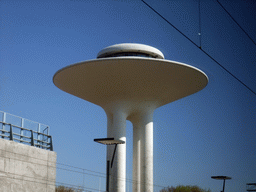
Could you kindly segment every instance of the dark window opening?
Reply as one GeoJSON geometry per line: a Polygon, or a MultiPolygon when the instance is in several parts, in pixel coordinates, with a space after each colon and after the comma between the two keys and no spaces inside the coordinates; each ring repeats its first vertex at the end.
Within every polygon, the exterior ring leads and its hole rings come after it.
{"type": "Polygon", "coordinates": [[[113,54],[109,53],[111,54],[107,53],[99,56],[96,58],[101,58],[116,57],[129,56],[133,56],[144,57],[157,58],[157,56],[150,55],[146,53],[130,52],[121,52],[117,53],[111,53],[113,54]]]}

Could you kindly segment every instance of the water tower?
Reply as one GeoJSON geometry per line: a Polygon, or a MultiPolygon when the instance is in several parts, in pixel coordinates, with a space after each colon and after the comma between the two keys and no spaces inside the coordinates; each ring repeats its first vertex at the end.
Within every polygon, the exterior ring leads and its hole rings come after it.
{"type": "MultiPolygon", "coordinates": [[[[119,140],[126,141],[126,120],[132,121],[133,126],[133,192],[153,192],[153,113],[155,109],[159,107],[197,92],[204,88],[208,84],[208,79],[205,73],[198,69],[189,65],[173,61],[165,60],[162,52],[153,47],[141,44],[126,43],[110,46],[105,48],[98,53],[97,59],[85,61],[71,65],[59,70],[53,77],[53,82],[57,87],[66,92],[93,103],[100,106],[105,110],[107,117],[107,137],[119,140]]],[[[122,144],[117,147],[115,160],[113,166],[110,171],[110,192],[125,192],[126,174],[126,144],[122,144]]],[[[108,146],[107,153],[107,159],[111,161],[113,147],[108,146]]]]}

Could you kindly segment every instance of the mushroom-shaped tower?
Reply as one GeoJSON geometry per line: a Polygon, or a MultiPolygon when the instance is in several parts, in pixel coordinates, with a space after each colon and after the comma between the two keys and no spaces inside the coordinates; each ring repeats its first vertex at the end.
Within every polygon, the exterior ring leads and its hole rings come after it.
{"type": "MultiPolygon", "coordinates": [[[[133,127],[133,192],[153,192],[153,113],[156,108],[197,92],[204,88],[208,84],[208,79],[205,73],[198,69],[189,65],[173,61],[165,60],[162,52],[153,47],[141,44],[126,43],[110,46],[102,50],[98,54],[97,59],[86,61],[71,65],[59,70],[53,77],[53,82],[57,87],[66,92],[93,103],[102,107],[106,112],[108,121],[107,130],[107,137],[112,137],[116,139],[126,141],[126,120],[132,121],[133,127]]],[[[117,147],[115,160],[113,166],[110,171],[110,191],[121,192],[125,192],[126,170],[126,144],[122,144],[117,147]]],[[[111,146],[108,146],[107,153],[107,159],[110,160],[113,152],[111,146]]]]}

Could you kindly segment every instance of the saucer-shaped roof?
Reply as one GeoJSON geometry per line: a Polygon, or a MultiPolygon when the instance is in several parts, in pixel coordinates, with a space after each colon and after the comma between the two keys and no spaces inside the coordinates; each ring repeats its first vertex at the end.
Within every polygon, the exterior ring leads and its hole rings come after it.
{"type": "Polygon", "coordinates": [[[155,58],[164,59],[164,57],[163,53],[159,50],[151,46],[146,45],[142,44],[132,43],[124,43],[122,44],[117,44],[107,47],[103,49],[98,53],[97,58],[101,58],[112,57],[118,54],[126,53],[129,54],[134,53],[147,55],[149,57],[155,58]]]}
{"type": "Polygon", "coordinates": [[[189,65],[173,61],[151,58],[129,56],[127,57],[116,57],[104,58],[86,61],[68,66],[60,70],[54,75],[53,80],[54,83],[57,87],[66,92],[103,107],[108,104],[119,100],[122,101],[135,101],[140,102],[148,101],[156,104],[157,107],[164,105],[197,92],[204,88],[208,84],[208,79],[205,73],[198,69],[189,65]]]}

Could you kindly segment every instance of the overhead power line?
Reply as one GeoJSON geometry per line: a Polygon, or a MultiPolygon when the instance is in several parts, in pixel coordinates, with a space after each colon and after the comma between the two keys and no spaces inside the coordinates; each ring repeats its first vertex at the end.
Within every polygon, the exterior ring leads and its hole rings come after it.
{"type": "MultiPolygon", "coordinates": [[[[32,176],[22,175],[15,173],[11,173],[9,172],[7,176],[0,176],[1,180],[3,178],[8,178],[13,180],[17,180],[31,182],[45,185],[49,186],[53,186],[60,185],[70,187],[77,189],[83,189],[85,191],[90,192],[95,191],[99,191],[99,189],[92,188],[86,187],[84,187],[77,185],[66,183],[60,182],[56,182],[56,184],[55,185],[55,180],[51,180],[43,178],[36,178],[32,176]],[[19,177],[14,177],[14,176],[18,176],[19,177]]],[[[101,191],[103,192],[104,191],[100,190],[101,191]]]]}
{"type": "Polygon", "coordinates": [[[95,171],[83,168],[81,168],[69,165],[61,163],[56,162],[58,163],[55,164],[60,165],[73,168],[83,170],[81,171],[86,171],[95,173],[103,175],[105,175],[105,173],[95,171]]]}
{"type": "Polygon", "coordinates": [[[238,78],[222,65],[215,59],[205,51],[193,41],[187,36],[176,27],[164,17],[157,11],[151,6],[143,0],[141,0],[143,3],[153,11],[165,21],[175,29],[182,35],[198,48],[210,58],[216,63],[224,70],[239,82],[250,91],[255,95],[256,95],[256,92],[254,91],[248,86],[244,83],[238,78]]]}
{"type": "Polygon", "coordinates": [[[223,9],[230,17],[238,26],[247,36],[256,46],[256,44],[255,42],[249,35],[241,26],[234,18],[233,16],[232,18],[232,16],[225,8],[219,1],[219,0],[216,1],[219,3],[219,4],[223,9]]]}
{"type": "MultiPolygon", "coordinates": [[[[42,159],[37,157],[33,157],[23,154],[17,153],[10,151],[2,149],[0,149],[0,153],[2,151],[6,153],[6,152],[9,153],[17,155],[24,157],[29,157],[31,159],[39,160],[42,162],[48,163],[47,162],[51,163],[55,163],[55,161],[47,160],[42,159]]],[[[65,164],[56,162],[56,165],[62,165],[60,166],[70,167],[75,169],[79,169],[83,171],[86,171],[98,174],[105,175],[105,173],[95,171],[83,168],[81,168],[65,164]]],[[[12,158],[12,159],[26,162],[32,163],[34,162],[25,161],[20,159],[14,158],[12,158]]],[[[55,169],[55,166],[52,166],[48,165],[48,167],[54,167],[55,169]]],[[[42,165],[46,165],[44,164],[39,164],[42,165]]],[[[59,169],[63,169],[65,168],[61,168],[59,169]]],[[[4,157],[3,155],[2,157],[4,157]]]]}
{"type": "Polygon", "coordinates": [[[202,36],[201,31],[201,9],[200,0],[198,2],[199,16],[199,34],[198,32],[199,38],[199,48],[201,49],[202,48],[201,41],[201,34],[202,36]]]}
{"type": "MultiPolygon", "coordinates": [[[[3,154],[9,153],[21,156],[39,160],[45,163],[38,163],[37,161],[33,162],[26,160],[24,160],[24,158],[7,157],[10,159],[36,165],[45,166],[49,168],[53,168],[57,170],[61,170],[71,172],[80,174],[85,175],[93,176],[94,177],[105,178],[106,176],[106,174],[104,173],[91,170],[77,167],[61,163],[56,163],[57,167],[52,164],[55,163],[54,161],[44,160],[37,157],[33,157],[26,155],[10,151],[4,149],[0,149],[0,151],[4,152],[3,154]],[[58,165],[64,166],[70,168],[67,168],[59,167],[58,165]],[[93,172],[91,173],[87,173],[83,171],[93,172]],[[51,164],[46,163],[48,162],[51,162],[51,164]],[[92,174],[92,173],[96,173],[97,174],[92,174]],[[98,174],[100,175],[95,175],[98,174]]],[[[143,183],[136,180],[126,178],[122,178],[118,177],[118,179],[123,180],[125,180],[130,183],[143,183]]],[[[56,182],[56,185],[60,184],[60,185],[64,184],[64,186],[81,187],[81,186],[66,183],[56,182]]],[[[166,188],[163,186],[156,184],[153,183],[152,185],[156,187],[166,188]]],[[[8,158],[4,155],[0,155],[0,158],[8,158]]],[[[52,181],[50,180],[46,180],[42,178],[38,180],[47,181],[52,181]]],[[[83,187],[84,190],[84,188],[88,189],[92,189],[93,188],[83,187]]],[[[16,174],[14,173],[9,173],[14,175],[16,174]]],[[[50,185],[54,185],[52,184],[47,184],[50,185]]],[[[4,176],[0,176],[0,178],[2,177],[4,176]]],[[[39,182],[37,181],[37,183],[41,183],[39,182]]],[[[25,176],[28,177],[30,176],[25,176]]]]}

